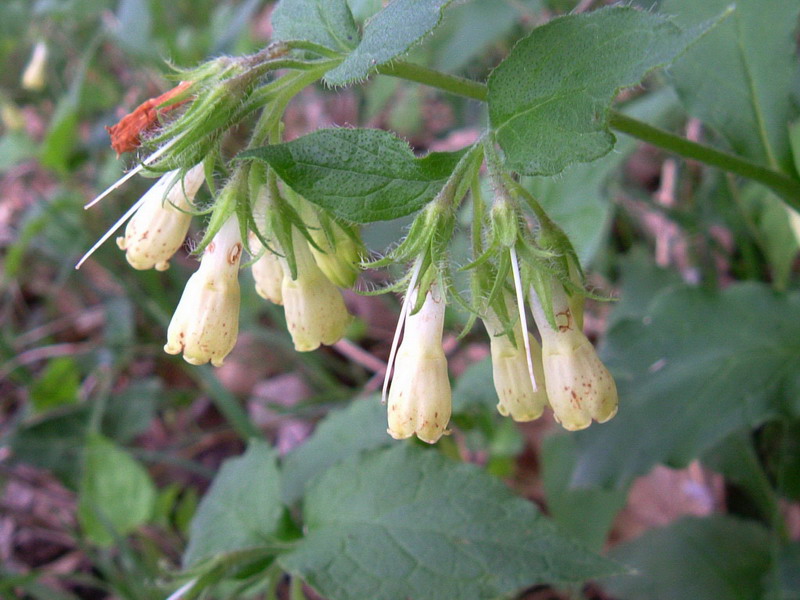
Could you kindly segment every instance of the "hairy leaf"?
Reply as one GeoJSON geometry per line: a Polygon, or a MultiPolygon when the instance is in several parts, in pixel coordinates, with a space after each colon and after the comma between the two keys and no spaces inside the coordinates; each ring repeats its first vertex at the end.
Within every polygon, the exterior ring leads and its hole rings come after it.
{"type": "Polygon", "coordinates": [[[394,0],[369,20],[365,27],[362,40],[352,53],[338,66],[326,74],[325,81],[331,85],[342,85],[364,79],[378,67],[402,55],[438,26],[441,20],[443,10],[453,0],[394,0]]]}
{"type": "MultiPolygon", "coordinates": [[[[676,61],[669,73],[688,111],[718,131],[728,142],[735,152],[774,167],[780,167],[790,172],[792,166],[787,127],[797,111],[793,108],[790,87],[797,70],[795,35],[800,6],[796,0],[772,0],[767,8],[762,0],[737,0],[735,12],[676,61]]],[[[675,14],[679,23],[693,24],[712,17],[732,3],[728,0],[663,0],[662,11],[675,14]]]]}
{"type": "Polygon", "coordinates": [[[494,70],[489,79],[489,106],[490,122],[504,151],[510,168],[529,175],[554,175],[570,164],[595,160],[611,151],[615,140],[608,127],[607,114],[616,92],[621,88],[637,84],[652,69],[669,63],[711,26],[707,24],[684,31],[665,16],[624,7],[612,7],[585,14],[571,15],[556,19],[536,29],[518,43],[506,59],[494,70]]]}
{"type": "Polygon", "coordinates": [[[349,7],[346,0],[281,0],[272,13],[273,41],[310,41],[340,52],[349,52],[358,42],[358,33],[349,7]]]}
{"type": "Polygon", "coordinates": [[[335,464],[363,451],[386,445],[392,441],[386,430],[386,408],[377,397],[353,400],[348,407],[332,412],[320,423],[312,436],[304,443],[287,455],[283,463],[283,498],[286,503],[290,504],[302,497],[306,484],[335,464]]]}
{"type": "Polygon", "coordinates": [[[217,554],[267,544],[277,530],[283,511],[280,494],[280,477],[274,452],[263,442],[253,440],[243,456],[226,461],[200,505],[191,525],[189,544],[183,559],[184,567],[190,567],[217,554]]]}
{"type": "Polygon", "coordinates": [[[431,600],[472,600],[496,598],[537,583],[575,582],[619,572],[616,564],[593,554],[565,538],[528,502],[513,495],[501,482],[472,465],[452,462],[438,453],[407,445],[400,445],[351,460],[329,470],[306,495],[305,510],[307,534],[294,550],[278,559],[285,569],[304,578],[324,596],[336,600],[403,600],[410,597],[431,600]]]}
{"type": "Polygon", "coordinates": [[[800,410],[796,398],[800,369],[800,294],[781,295],[762,284],[744,283],[716,293],[684,286],[670,288],[655,297],[641,316],[616,321],[607,337],[603,355],[616,379],[620,394],[620,413],[610,422],[577,434],[580,452],[575,477],[578,483],[620,485],[648,471],[659,462],[681,467],[737,430],[754,427],[772,418],[800,410]]]}
{"type": "Polygon", "coordinates": [[[605,586],[613,596],[628,600],[684,600],[688,598],[700,599],[731,600],[762,597],[762,581],[770,566],[770,541],[768,531],[756,523],[738,520],[727,516],[717,515],[705,519],[685,518],[662,529],[651,530],[636,540],[614,548],[611,553],[614,558],[633,568],[636,573],[613,578],[605,586]]]}
{"type": "Polygon", "coordinates": [[[98,545],[110,545],[117,535],[126,535],[147,521],[153,513],[156,497],[155,487],[147,471],[125,451],[103,436],[96,434],[89,437],[78,505],[78,518],[88,538],[98,545]]]}
{"type": "Polygon", "coordinates": [[[268,163],[289,186],[308,200],[329,210],[341,218],[360,223],[398,218],[415,212],[435,197],[447,180],[464,151],[431,153],[422,158],[416,158],[406,142],[385,131],[374,129],[322,129],[287,143],[263,147],[241,154],[240,158],[256,158],[268,163]]]}

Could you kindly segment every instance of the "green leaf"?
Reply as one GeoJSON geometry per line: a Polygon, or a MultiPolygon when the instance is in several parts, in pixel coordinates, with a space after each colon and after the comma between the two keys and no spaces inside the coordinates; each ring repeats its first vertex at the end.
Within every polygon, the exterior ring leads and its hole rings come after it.
{"type": "Polygon", "coordinates": [[[480,412],[486,409],[494,411],[498,401],[497,393],[494,387],[491,357],[486,358],[472,365],[457,379],[452,392],[454,413],[480,412]]]}
{"type": "Polygon", "coordinates": [[[86,458],[78,503],[78,519],[87,536],[93,543],[103,546],[111,545],[117,536],[127,535],[150,518],[155,507],[156,491],[148,472],[123,449],[99,434],[89,436],[86,451],[86,458]]]}
{"type": "Polygon", "coordinates": [[[768,532],[758,524],[739,520],[727,516],[717,515],[705,519],[685,518],[665,528],[652,530],[633,541],[616,547],[609,553],[612,557],[633,568],[636,573],[611,579],[605,587],[613,596],[627,600],[731,600],[761,597],[761,582],[770,565],[770,541],[768,532]]]}
{"type": "Polygon", "coordinates": [[[796,541],[782,548],[777,558],[777,564],[768,579],[769,595],[765,597],[771,600],[797,600],[800,596],[800,542],[796,541]]]}
{"type": "Polygon", "coordinates": [[[15,131],[11,131],[0,137],[0,173],[4,173],[11,168],[24,161],[33,158],[36,153],[36,147],[34,142],[26,133],[15,131]]]}
{"type": "Polygon", "coordinates": [[[350,52],[358,40],[358,33],[349,7],[346,0],[281,0],[272,14],[273,41],[310,41],[339,52],[350,52]]]}
{"type": "Polygon", "coordinates": [[[308,483],[333,465],[364,451],[387,445],[392,441],[386,430],[386,408],[375,395],[367,398],[354,400],[344,409],[333,411],[318,425],[314,433],[307,441],[287,455],[282,464],[282,485],[283,501],[287,504],[292,504],[302,496],[308,483]]]}
{"type": "Polygon", "coordinates": [[[758,229],[760,236],[761,247],[769,263],[774,284],[777,289],[786,289],[790,280],[795,258],[800,248],[800,244],[793,228],[792,219],[800,219],[796,212],[766,188],[757,184],[750,184],[743,187],[741,197],[750,213],[749,217],[758,229]]]}
{"type": "Polygon", "coordinates": [[[601,551],[609,531],[618,512],[625,506],[627,499],[627,490],[608,490],[600,488],[571,488],[569,484],[577,453],[574,437],[568,434],[555,434],[544,439],[540,456],[542,472],[542,481],[550,515],[562,531],[585,544],[587,548],[596,551],[601,551]]]}
{"type": "Polygon", "coordinates": [[[127,443],[141,433],[148,429],[155,415],[156,404],[163,391],[162,381],[157,378],[150,378],[132,384],[121,392],[113,394],[108,401],[108,407],[103,416],[101,429],[104,434],[120,443],[127,443]]]}
{"type": "Polygon", "coordinates": [[[89,410],[84,406],[79,406],[34,420],[19,427],[11,437],[10,444],[14,461],[49,470],[73,490],[78,487],[80,472],[80,463],[89,421],[89,410]]]}
{"type": "MultiPolygon", "coordinates": [[[[787,127],[797,113],[792,104],[790,85],[797,71],[795,36],[800,5],[796,0],[772,0],[767,10],[762,0],[737,0],[734,13],[689,50],[669,71],[675,86],[689,113],[718,131],[737,153],[773,167],[779,167],[791,173],[792,164],[787,127]]],[[[710,18],[731,4],[730,0],[663,0],[662,11],[675,14],[679,23],[691,24],[710,18]]]]}
{"type": "Polygon", "coordinates": [[[362,40],[340,65],[328,72],[324,79],[329,85],[342,85],[365,79],[380,66],[402,55],[437,27],[441,20],[443,11],[452,0],[394,0],[368,21],[365,27],[362,40]]]}
{"type": "Polygon", "coordinates": [[[61,357],[50,360],[44,371],[30,388],[30,398],[36,412],[44,412],[68,404],[74,403],[78,401],[77,395],[80,382],[77,365],[72,357],[61,357]]]}
{"type": "Polygon", "coordinates": [[[42,165],[64,174],[68,172],[70,157],[78,139],[78,109],[72,94],[60,99],[40,149],[40,161],[42,165]]]}
{"type": "Polygon", "coordinates": [[[572,163],[592,161],[605,155],[614,147],[615,139],[608,128],[607,113],[616,92],[621,88],[637,84],[652,69],[669,63],[711,26],[704,25],[688,30],[681,29],[665,16],[622,7],[612,7],[585,14],[560,17],[536,29],[518,43],[509,55],[493,72],[488,80],[490,121],[510,168],[527,175],[554,175],[572,163]]]}
{"type": "Polygon", "coordinates": [[[335,600],[403,600],[411,597],[429,600],[489,600],[537,583],[578,582],[619,572],[616,564],[588,552],[562,536],[534,505],[513,495],[504,484],[473,465],[449,461],[439,453],[404,444],[346,461],[326,472],[309,491],[304,506],[307,533],[295,549],[277,559],[289,573],[300,575],[322,595],[335,600]]]}
{"type": "Polygon", "coordinates": [[[651,302],[641,317],[617,321],[607,335],[603,356],[616,379],[620,395],[620,412],[612,421],[577,434],[580,452],[575,478],[579,483],[619,485],[649,471],[657,462],[682,467],[733,432],[754,427],[770,419],[799,411],[796,400],[800,369],[800,294],[781,295],[758,283],[742,283],[716,293],[684,286],[665,290],[651,302]]]}
{"type": "Polygon", "coordinates": [[[727,485],[735,484],[744,490],[767,522],[773,519],[778,509],[777,499],[754,447],[751,432],[747,430],[733,433],[703,455],[702,461],[705,466],[723,475],[727,485]]]}
{"type": "Polygon", "coordinates": [[[406,142],[385,131],[374,129],[341,129],[322,129],[287,143],[262,147],[240,154],[240,158],[256,158],[268,163],[289,186],[308,200],[347,220],[361,223],[399,218],[417,211],[436,196],[446,182],[464,151],[431,153],[422,158],[416,158],[406,142]]]}
{"type": "Polygon", "coordinates": [[[505,38],[520,22],[521,12],[527,12],[529,16],[538,11],[538,6],[524,7],[519,3],[502,0],[471,0],[470,2],[453,6],[449,9],[444,22],[435,36],[442,40],[436,44],[434,65],[438,70],[449,71],[458,71],[470,64],[474,59],[484,56],[489,48],[495,43],[505,38]]]}
{"type": "MultiPolygon", "coordinates": [[[[612,200],[609,188],[613,178],[619,175],[619,168],[638,146],[638,140],[623,135],[618,141],[614,152],[591,163],[574,165],[567,169],[558,177],[538,177],[527,179],[525,184],[549,215],[569,236],[583,265],[589,265],[600,249],[603,241],[607,239],[612,217],[612,200]]],[[[674,93],[668,87],[665,92],[650,94],[625,106],[624,113],[652,124],[664,121],[678,103],[674,93]]]]}
{"type": "Polygon", "coordinates": [[[283,512],[280,493],[280,476],[274,451],[265,443],[253,440],[244,455],[225,462],[199,507],[191,524],[189,544],[183,559],[184,567],[191,567],[217,554],[268,544],[278,528],[283,512]]]}

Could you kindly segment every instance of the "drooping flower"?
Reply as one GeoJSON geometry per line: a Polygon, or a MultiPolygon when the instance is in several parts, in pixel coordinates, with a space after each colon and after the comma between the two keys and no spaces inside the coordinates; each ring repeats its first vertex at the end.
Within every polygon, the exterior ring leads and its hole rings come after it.
{"type": "MultiPolygon", "coordinates": [[[[408,315],[405,321],[404,337],[398,351],[394,366],[394,374],[388,398],[388,432],[394,439],[403,439],[414,435],[428,443],[436,443],[445,432],[451,416],[451,390],[447,368],[447,362],[442,345],[442,338],[445,307],[445,298],[435,283],[428,292],[421,308],[416,314],[408,315]]],[[[416,295],[416,289],[411,289],[408,294],[416,295]]]]}
{"type": "Polygon", "coordinates": [[[351,319],[340,291],[321,271],[314,260],[306,240],[294,229],[293,234],[293,247],[297,268],[296,279],[292,279],[288,266],[284,264],[284,275],[281,289],[288,329],[291,335],[296,350],[302,352],[315,350],[321,345],[332,345],[343,337],[351,319]]]}
{"type": "Polygon", "coordinates": [[[191,222],[191,215],[188,211],[204,178],[203,165],[197,165],[186,173],[182,179],[177,179],[177,171],[170,172],[161,177],[146,193],[141,202],[140,206],[127,225],[125,235],[117,238],[117,246],[125,251],[127,261],[136,269],[141,270],[153,268],[160,271],[166,270],[169,266],[169,260],[184,242],[191,222]]]}
{"type": "Polygon", "coordinates": [[[542,357],[547,396],[556,418],[566,430],[579,430],[588,427],[593,419],[601,423],[608,421],[617,413],[618,397],[614,379],[600,360],[593,346],[578,326],[572,312],[571,302],[560,283],[553,281],[552,286],[552,308],[555,319],[555,327],[548,321],[544,306],[532,287],[530,291],[531,308],[542,339],[542,357]]]}
{"type": "Polygon", "coordinates": [[[40,91],[45,88],[46,80],[45,76],[48,52],[48,48],[45,42],[40,40],[35,45],[28,63],[22,75],[21,84],[22,88],[31,91],[40,91]]]}
{"type": "Polygon", "coordinates": [[[499,399],[497,410],[504,416],[510,416],[514,421],[525,422],[539,418],[548,402],[544,383],[545,379],[542,363],[542,350],[536,339],[523,329],[521,322],[517,321],[513,328],[514,342],[504,332],[502,324],[498,316],[491,311],[483,321],[489,334],[494,386],[499,399]],[[530,351],[530,363],[533,369],[538,387],[535,391],[530,375],[528,351],[530,351]],[[529,337],[527,347],[523,336],[529,337]]]}
{"type": "MultiPolygon", "coordinates": [[[[262,243],[254,233],[250,231],[249,238],[250,249],[263,248],[262,255],[252,264],[251,269],[255,282],[255,291],[263,298],[277,305],[283,305],[282,285],[284,277],[284,270],[281,263],[281,259],[271,250],[263,247],[262,243]]],[[[276,245],[273,240],[272,245],[276,245]]]]}
{"type": "Polygon", "coordinates": [[[235,217],[231,217],[223,225],[204,251],[199,268],[189,279],[168,329],[165,351],[170,354],[182,353],[185,360],[192,364],[204,364],[210,361],[215,366],[221,366],[224,359],[233,348],[237,339],[240,302],[240,291],[238,279],[238,272],[242,249],[241,237],[238,223],[235,217]]]}

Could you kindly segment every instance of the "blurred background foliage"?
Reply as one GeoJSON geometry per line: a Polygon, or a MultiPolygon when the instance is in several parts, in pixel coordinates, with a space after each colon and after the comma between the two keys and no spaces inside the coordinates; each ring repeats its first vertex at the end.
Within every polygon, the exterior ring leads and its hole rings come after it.
{"type": "MultiPolygon", "coordinates": [[[[132,271],[112,241],[79,271],[72,269],[78,258],[147,186],[135,180],[90,212],[81,206],[133,163],[113,155],[105,129],[142,101],[169,88],[165,62],[188,67],[216,54],[253,52],[269,41],[271,3],[264,0],[3,0],[0,9],[0,257],[0,598],[163,598],[174,589],[166,577],[180,565],[193,515],[223,460],[241,454],[249,438],[266,438],[282,457],[282,494],[287,506],[297,502],[307,482],[348,456],[388,445],[382,409],[373,396],[327,415],[379,387],[398,308],[395,298],[346,296],[356,317],[348,341],[312,354],[294,354],[279,310],[257,298],[245,269],[239,344],[222,369],[195,367],[161,352],[166,324],[195,261],[186,252],[164,273],[132,271]],[[38,41],[48,46],[43,87],[23,90],[19,80],[38,41]]],[[[550,418],[521,426],[497,416],[484,331],[446,340],[454,382],[455,435],[439,444],[445,455],[478,464],[542,507],[564,531],[592,550],[604,549],[641,573],[586,587],[581,593],[593,598],[800,598],[800,414],[798,360],[797,240],[784,206],[760,188],[670,157],[621,135],[616,151],[597,162],[572,168],[562,176],[525,182],[571,236],[596,288],[622,301],[591,304],[586,325],[618,379],[622,400],[618,419],[576,436],[555,431],[550,418]]],[[[485,119],[484,106],[393,79],[376,78],[363,86],[334,92],[319,87],[302,93],[286,115],[286,136],[292,138],[322,126],[351,125],[392,128],[420,151],[456,149],[474,140],[485,119]]],[[[474,0],[451,7],[443,24],[410,58],[441,69],[482,80],[523,34],[552,16],[603,4],[568,0],[474,0]]],[[[655,74],[643,88],[623,93],[620,107],[642,120],[726,147],[726,134],[689,117],[663,74],[655,74]]],[[[400,237],[406,221],[369,225],[364,238],[378,252],[400,237]]],[[[380,9],[380,0],[350,0],[357,21],[380,9]]],[[[557,598],[552,589],[532,589],[520,598],[557,598]]],[[[290,593],[288,581],[275,577],[279,597],[290,593]]],[[[467,317],[450,310],[451,332],[467,317]]],[[[241,593],[250,598],[266,593],[257,587],[241,593]]],[[[222,587],[217,597],[232,597],[232,588],[222,587]]]]}

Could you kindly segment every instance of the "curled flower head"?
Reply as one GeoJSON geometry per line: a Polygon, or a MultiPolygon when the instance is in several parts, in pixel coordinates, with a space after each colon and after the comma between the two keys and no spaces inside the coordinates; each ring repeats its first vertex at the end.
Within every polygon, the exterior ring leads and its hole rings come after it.
{"type": "Polygon", "coordinates": [[[263,252],[253,263],[251,268],[255,283],[256,292],[263,298],[277,305],[283,305],[282,287],[284,276],[284,270],[279,257],[269,249],[263,247],[262,243],[252,231],[249,236],[250,249],[263,248],[263,252]]]}
{"type": "Polygon", "coordinates": [[[297,276],[294,280],[285,265],[281,291],[288,328],[296,350],[302,352],[315,350],[321,345],[332,345],[343,337],[351,319],[339,289],[329,281],[316,264],[305,239],[295,230],[293,234],[293,247],[297,268],[297,276]]]}
{"type": "Polygon", "coordinates": [[[184,242],[191,220],[191,214],[187,212],[204,178],[202,164],[193,168],[181,179],[177,179],[177,171],[170,172],[160,178],[156,184],[151,187],[142,199],[140,206],[127,225],[125,235],[117,238],[117,246],[126,252],[126,258],[133,268],[141,270],[153,268],[162,271],[169,267],[169,260],[184,242]]]}
{"type": "Polygon", "coordinates": [[[504,416],[510,416],[514,421],[523,422],[535,420],[541,416],[545,406],[548,402],[544,384],[545,378],[542,363],[542,351],[537,341],[527,331],[523,331],[521,322],[517,321],[513,329],[514,341],[505,333],[500,320],[493,312],[483,320],[489,334],[494,385],[499,401],[496,409],[504,416]],[[530,359],[538,385],[535,390],[529,372],[529,364],[526,347],[530,352],[530,359]],[[523,336],[529,337],[527,347],[523,336]]]}
{"type": "Polygon", "coordinates": [[[182,353],[185,360],[192,364],[203,364],[210,361],[214,366],[221,366],[224,359],[234,346],[237,338],[240,301],[240,291],[238,279],[238,271],[242,249],[241,237],[236,217],[231,217],[220,229],[204,252],[199,269],[190,277],[168,328],[167,343],[163,349],[170,354],[182,353]]]}
{"type": "Polygon", "coordinates": [[[566,430],[579,430],[588,427],[593,419],[601,423],[608,421],[617,413],[618,397],[614,379],[600,360],[593,346],[577,325],[570,306],[570,302],[560,284],[553,283],[553,311],[555,318],[555,327],[548,319],[544,307],[532,288],[530,294],[532,311],[542,337],[542,358],[548,399],[557,419],[566,430]]]}
{"type": "Polygon", "coordinates": [[[451,414],[451,390],[447,369],[447,362],[442,346],[442,336],[445,307],[445,300],[435,283],[426,295],[423,305],[417,313],[406,318],[403,340],[399,348],[394,367],[395,371],[388,399],[388,432],[394,439],[403,439],[414,435],[428,443],[434,443],[445,433],[451,414]]]}

